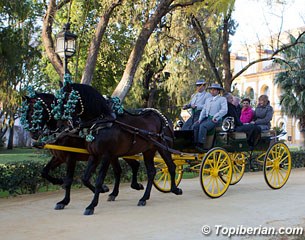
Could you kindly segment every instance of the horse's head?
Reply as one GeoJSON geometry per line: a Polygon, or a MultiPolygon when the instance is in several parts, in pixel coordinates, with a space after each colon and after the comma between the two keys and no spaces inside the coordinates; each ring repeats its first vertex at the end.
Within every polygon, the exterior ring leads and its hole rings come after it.
{"type": "Polygon", "coordinates": [[[26,96],[23,97],[21,112],[21,122],[25,129],[29,131],[33,139],[36,140],[42,135],[45,126],[49,124],[49,128],[51,123],[52,118],[51,111],[51,104],[54,100],[54,96],[51,94],[39,93],[35,93],[35,95],[30,97],[26,96]]]}
{"type": "Polygon", "coordinates": [[[74,124],[80,119],[83,122],[89,121],[96,118],[103,116],[109,116],[112,112],[107,102],[107,100],[92,87],[88,85],[82,84],[72,83],[74,84],[68,83],[64,87],[60,89],[56,96],[56,104],[52,110],[54,114],[55,119],[59,120],[68,121],[74,124]]]}

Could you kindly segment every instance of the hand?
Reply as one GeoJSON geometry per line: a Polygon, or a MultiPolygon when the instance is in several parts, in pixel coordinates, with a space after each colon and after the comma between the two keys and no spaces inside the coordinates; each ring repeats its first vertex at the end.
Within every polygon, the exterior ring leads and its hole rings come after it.
{"type": "Polygon", "coordinates": [[[181,108],[184,110],[188,109],[188,105],[185,105],[181,108]]]}
{"type": "Polygon", "coordinates": [[[218,121],[218,120],[214,118],[211,120],[215,123],[219,122],[218,121]]]}

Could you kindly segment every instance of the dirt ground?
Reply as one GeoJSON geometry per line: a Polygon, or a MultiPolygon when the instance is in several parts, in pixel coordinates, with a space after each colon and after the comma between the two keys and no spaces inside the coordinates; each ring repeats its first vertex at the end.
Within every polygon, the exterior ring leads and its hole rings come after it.
{"type": "MultiPolygon", "coordinates": [[[[94,216],[83,216],[84,210],[91,200],[93,194],[87,189],[73,190],[71,202],[64,210],[53,210],[56,203],[63,198],[63,190],[55,192],[43,193],[5,199],[0,199],[0,226],[1,240],[33,240],[52,239],[57,240],[66,239],[70,240],[99,239],[107,240],[112,239],[116,240],[125,239],[179,240],[194,239],[227,239],[226,233],[229,228],[256,227],[272,227],[277,229],[281,227],[305,227],[305,168],[293,170],[286,185],[281,190],[272,190],[266,185],[262,172],[246,173],[242,180],[235,186],[231,186],[221,198],[211,199],[206,196],[201,189],[199,179],[182,180],[180,186],[184,191],[182,196],[177,196],[173,194],[165,194],[153,189],[150,199],[145,207],[138,207],[137,203],[144,191],[136,191],[131,189],[128,184],[123,184],[116,202],[106,202],[107,195],[103,194],[100,199],[100,204],[96,207],[94,216]],[[202,227],[208,225],[212,231],[211,235],[202,235],[202,227]],[[221,224],[222,226],[217,237],[216,232],[221,224]]],[[[234,236],[230,239],[284,239],[278,236],[268,235],[258,237],[250,234],[234,236]]],[[[289,236],[288,240],[297,238],[289,236]]],[[[297,239],[305,239],[299,235],[297,239]]]]}

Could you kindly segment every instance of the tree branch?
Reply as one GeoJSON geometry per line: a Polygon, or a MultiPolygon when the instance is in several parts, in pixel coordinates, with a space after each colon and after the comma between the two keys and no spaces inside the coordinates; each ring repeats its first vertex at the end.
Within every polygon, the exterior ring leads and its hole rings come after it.
{"type": "Polygon", "coordinates": [[[205,34],[203,31],[201,26],[199,22],[195,16],[193,15],[192,14],[191,21],[193,26],[196,32],[199,36],[201,40],[205,56],[217,80],[217,82],[221,83],[221,78],[217,70],[215,63],[212,58],[210,54],[208,45],[205,34]]]}
{"type": "Polygon", "coordinates": [[[106,30],[110,17],[112,13],[116,7],[122,4],[122,0],[118,0],[117,2],[112,3],[112,5],[107,9],[105,14],[104,15],[100,17],[100,20],[96,28],[95,32],[95,36],[92,38],[90,46],[88,53],[85,69],[83,73],[81,83],[90,85],[92,81],[93,75],[95,68],[97,60],[97,58],[102,38],[106,30]]]}
{"type": "MultiPolygon", "coordinates": [[[[274,51],[270,57],[269,57],[258,59],[249,63],[242,69],[238,72],[232,77],[232,82],[243,73],[250,67],[255,64],[259,62],[267,61],[271,60],[275,60],[277,55],[283,51],[298,44],[305,43],[301,41],[300,40],[303,35],[305,35],[305,31],[300,34],[299,35],[293,43],[288,44],[284,45],[280,48],[274,51]]],[[[281,61],[283,61],[282,58],[281,61]]]]}
{"type": "Polygon", "coordinates": [[[172,11],[174,8],[181,7],[181,8],[189,6],[199,2],[203,2],[206,0],[194,0],[184,3],[180,3],[174,4],[169,7],[169,11],[172,11]]]}
{"type": "Polygon", "coordinates": [[[42,41],[45,48],[46,53],[51,63],[55,69],[58,74],[59,74],[62,79],[64,72],[64,71],[62,62],[59,56],[55,53],[54,44],[52,37],[52,28],[57,7],[56,4],[56,0],[50,0],[47,11],[45,15],[43,20],[42,35],[42,41]]]}

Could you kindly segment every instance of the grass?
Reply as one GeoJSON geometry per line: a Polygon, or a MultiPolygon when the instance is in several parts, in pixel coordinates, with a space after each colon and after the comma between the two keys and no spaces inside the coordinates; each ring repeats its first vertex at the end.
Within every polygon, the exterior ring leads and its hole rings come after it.
{"type": "Polygon", "coordinates": [[[29,160],[38,161],[44,160],[48,160],[50,157],[48,155],[46,150],[30,148],[13,148],[12,150],[2,149],[4,148],[0,149],[0,163],[5,164],[3,163],[14,162],[29,160]]]}

